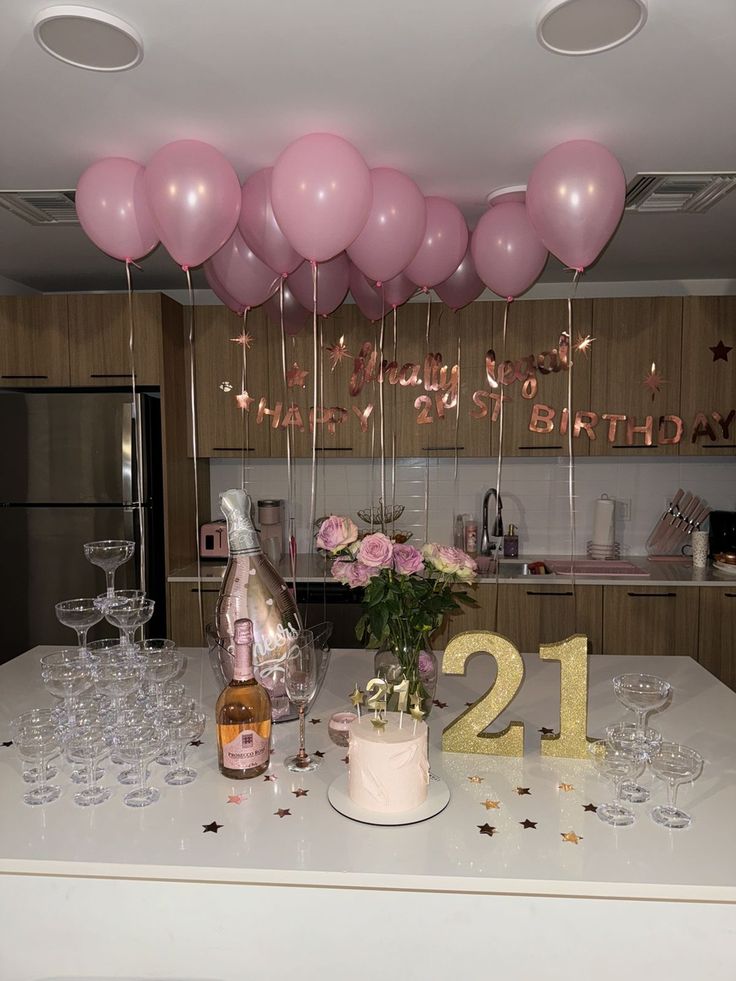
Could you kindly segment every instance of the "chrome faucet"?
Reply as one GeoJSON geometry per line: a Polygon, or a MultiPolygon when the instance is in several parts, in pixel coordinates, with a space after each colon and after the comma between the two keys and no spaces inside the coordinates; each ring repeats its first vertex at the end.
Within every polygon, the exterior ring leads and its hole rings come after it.
{"type": "Polygon", "coordinates": [[[499,538],[503,536],[503,525],[501,514],[503,506],[501,498],[498,496],[495,488],[490,488],[484,496],[482,516],[482,531],[480,547],[480,555],[489,555],[492,553],[491,542],[490,538],[499,538]],[[491,497],[496,501],[495,515],[490,533],[488,525],[488,504],[491,497]]]}

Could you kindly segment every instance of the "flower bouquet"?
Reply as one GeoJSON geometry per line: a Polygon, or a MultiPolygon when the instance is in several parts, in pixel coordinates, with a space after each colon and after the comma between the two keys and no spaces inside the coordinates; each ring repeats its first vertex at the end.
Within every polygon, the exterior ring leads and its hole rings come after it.
{"type": "Polygon", "coordinates": [[[476,578],[477,568],[475,561],[458,548],[429,543],[419,549],[407,544],[398,544],[382,533],[370,533],[359,540],[357,527],[349,518],[333,515],[322,521],[316,540],[317,548],[332,558],[331,574],[334,579],[353,588],[363,587],[365,609],[356,626],[357,638],[368,646],[377,648],[376,672],[394,685],[404,679],[408,681],[410,694],[418,693],[425,713],[429,711],[437,679],[436,661],[431,648],[430,637],[442,624],[445,618],[461,612],[464,606],[478,606],[469,589],[476,578]]]}

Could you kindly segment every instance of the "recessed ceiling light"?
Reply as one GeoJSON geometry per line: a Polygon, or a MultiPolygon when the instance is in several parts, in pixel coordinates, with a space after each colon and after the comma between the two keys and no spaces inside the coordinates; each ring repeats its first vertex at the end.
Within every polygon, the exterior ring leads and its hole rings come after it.
{"type": "Polygon", "coordinates": [[[541,45],[554,53],[574,56],[594,54],[609,50],[622,44],[639,32],[646,22],[647,8],[644,0],[554,0],[541,17],[537,26],[537,37],[541,45]]]}
{"type": "Polygon", "coordinates": [[[33,29],[34,37],[41,47],[52,56],[72,66],[102,72],[122,71],[135,67],[143,59],[143,43],[141,37],[130,25],[113,15],[94,8],[76,5],[59,5],[44,9],[34,18],[33,29]]]}

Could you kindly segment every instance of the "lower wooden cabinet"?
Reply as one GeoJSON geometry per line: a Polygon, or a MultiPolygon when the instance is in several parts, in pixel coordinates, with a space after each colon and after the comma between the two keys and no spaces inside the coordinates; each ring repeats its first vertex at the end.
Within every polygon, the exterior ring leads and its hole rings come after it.
{"type": "MultiPolygon", "coordinates": [[[[191,582],[169,582],[168,587],[168,636],[181,646],[202,647],[205,642],[201,635],[199,613],[198,588],[196,584],[191,582]]],[[[214,619],[215,608],[220,589],[219,585],[203,584],[202,589],[202,605],[205,626],[214,619]]]]}
{"type": "Polygon", "coordinates": [[[698,643],[698,589],[691,587],[638,586],[606,586],[604,590],[603,637],[603,652],[609,654],[634,655],[680,655],[697,657],[698,643]]]}
{"type": "Polygon", "coordinates": [[[700,605],[698,651],[698,660],[704,667],[732,689],[736,691],[736,589],[709,587],[700,589],[700,605]]]}
{"type": "Polygon", "coordinates": [[[574,588],[569,584],[525,583],[501,584],[499,598],[498,632],[510,638],[520,651],[533,653],[539,650],[540,644],[557,642],[577,633],[584,633],[588,638],[588,649],[590,654],[600,654],[602,649],[602,586],[578,586],[574,588]]]}
{"type": "Polygon", "coordinates": [[[448,620],[443,626],[441,630],[434,634],[432,639],[435,649],[444,649],[450,639],[459,633],[470,630],[494,630],[496,585],[492,583],[479,583],[473,593],[479,607],[464,607],[463,612],[448,620]]]}

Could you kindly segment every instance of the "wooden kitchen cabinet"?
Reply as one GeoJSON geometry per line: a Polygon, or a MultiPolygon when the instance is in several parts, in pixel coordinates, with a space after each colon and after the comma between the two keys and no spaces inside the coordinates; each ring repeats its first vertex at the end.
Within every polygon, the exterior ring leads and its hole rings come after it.
{"type": "MultiPolygon", "coordinates": [[[[666,415],[678,415],[680,410],[680,366],[682,326],[682,299],[677,297],[646,297],[639,298],[595,299],[593,303],[593,326],[591,332],[596,339],[591,348],[591,409],[601,417],[595,430],[597,439],[590,444],[590,455],[605,455],[672,456],[678,453],[677,443],[659,444],[660,419],[666,415]],[[643,384],[650,373],[653,364],[663,380],[660,391],[654,392],[643,384]],[[646,445],[646,435],[641,432],[632,432],[629,444],[627,426],[644,427],[648,417],[652,417],[651,445],[646,445]],[[618,414],[628,419],[617,423],[602,418],[603,414],[618,414]],[[616,427],[613,443],[608,440],[609,424],[616,427]]],[[[664,421],[663,431],[666,438],[672,438],[676,424],[664,421]]]]}
{"type": "Polygon", "coordinates": [[[558,642],[574,634],[585,634],[588,638],[588,651],[592,654],[602,653],[602,587],[565,584],[552,585],[546,583],[500,583],[499,603],[498,632],[511,639],[521,652],[537,652],[541,644],[558,642]]]}
{"type": "Polygon", "coordinates": [[[698,589],[694,587],[606,586],[604,590],[603,615],[603,653],[627,655],[680,655],[696,657],[698,648],[698,589]]]}
{"type": "MultiPolygon", "coordinates": [[[[68,309],[71,386],[106,387],[131,384],[130,322],[128,294],[71,294],[66,297],[68,309]]],[[[135,372],[137,385],[157,386],[161,384],[162,316],[162,302],[172,302],[156,293],[134,293],[133,298],[135,372]]]]}
{"type": "MultiPolygon", "coordinates": [[[[510,399],[504,405],[503,434],[504,457],[559,457],[568,453],[568,436],[560,432],[563,411],[568,401],[568,370],[548,370],[554,366],[562,334],[568,330],[568,310],[566,300],[522,300],[512,303],[508,312],[505,349],[503,339],[504,303],[491,304],[494,311],[493,343],[497,366],[506,361],[516,364],[531,355],[542,363],[535,376],[537,388],[531,399],[522,396],[522,381],[518,379],[494,389],[510,399]],[[543,404],[555,411],[550,432],[532,432],[529,428],[534,404],[543,404]]],[[[572,363],[572,422],[577,410],[588,410],[590,406],[591,364],[589,354],[573,352],[570,356],[572,363]]],[[[577,337],[595,333],[592,327],[592,300],[582,299],[573,302],[573,344],[577,337]]],[[[573,440],[574,456],[588,456],[590,440],[584,430],[573,440]]],[[[493,429],[500,429],[498,421],[493,429]]]]}
{"type": "Polygon", "coordinates": [[[734,588],[716,587],[700,588],[700,605],[698,651],[698,660],[703,666],[725,684],[736,691],[736,584],[734,588]]]}
{"type": "Polygon", "coordinates": [[[45,296],[0,296],[0,387],[64,387],[70,384],[69,336],[66,295],[49,295],[45,296]]]}
{"type": "Polygon", "coordinates": [[[243,346],[235,341],[242,335],[243,320],[221,305],[197,306],[194,335],[198,449],[199,457],[239,458],[245,445],[248,458],[268,457],[271,451],[270,416],[257,425],[259,399],[264,394],[270,401],[269,384],[269,332],[265,316],[261,311],[250,312],[246,329],[253,339],[250,349],[246,349],[246,389],[254,399],[248,413],[238,407],[235,397],[240,394],[243,377],[243,346]]]}
{"type": "MultiPolygon", "coordinates": [[[[199,613],[198,586],[194,582],[169,582],[168,587],[168,636],[181,646],[201,647],[206,643],[201,635],[199,613]]],[[[202,584],[202,602],[204,625],[213,622],[216,604],[220,589],[219,584],[202,584]]]]}
{"type": "Polygon", "coordinates": [[[470,630],[494,630],[496,586],[494,583],[478,583],[474,591],[471,591],[478,603],[478,608],[463,607],[463,612],[445,622],[442,628],[432,637],[433,645],[436,649],[444,649],[451,638],[462,632],[470,630]]]}
{"type": "Polygon", "coordinates": [[[735,456],[736,450],[736,296],[705,296],[701,297],[686,297],[683,302],[682,370],[680,413],[686,429],[679,446],[680,455],[688,455],[712,457],[735,456]],[[694,420],[699,413],[704,413],[714,438],[709,433],[693,441],[692,437],[694,420]],[[715,411],[721,418],[721,423],[712,415],[715,411]]]}

